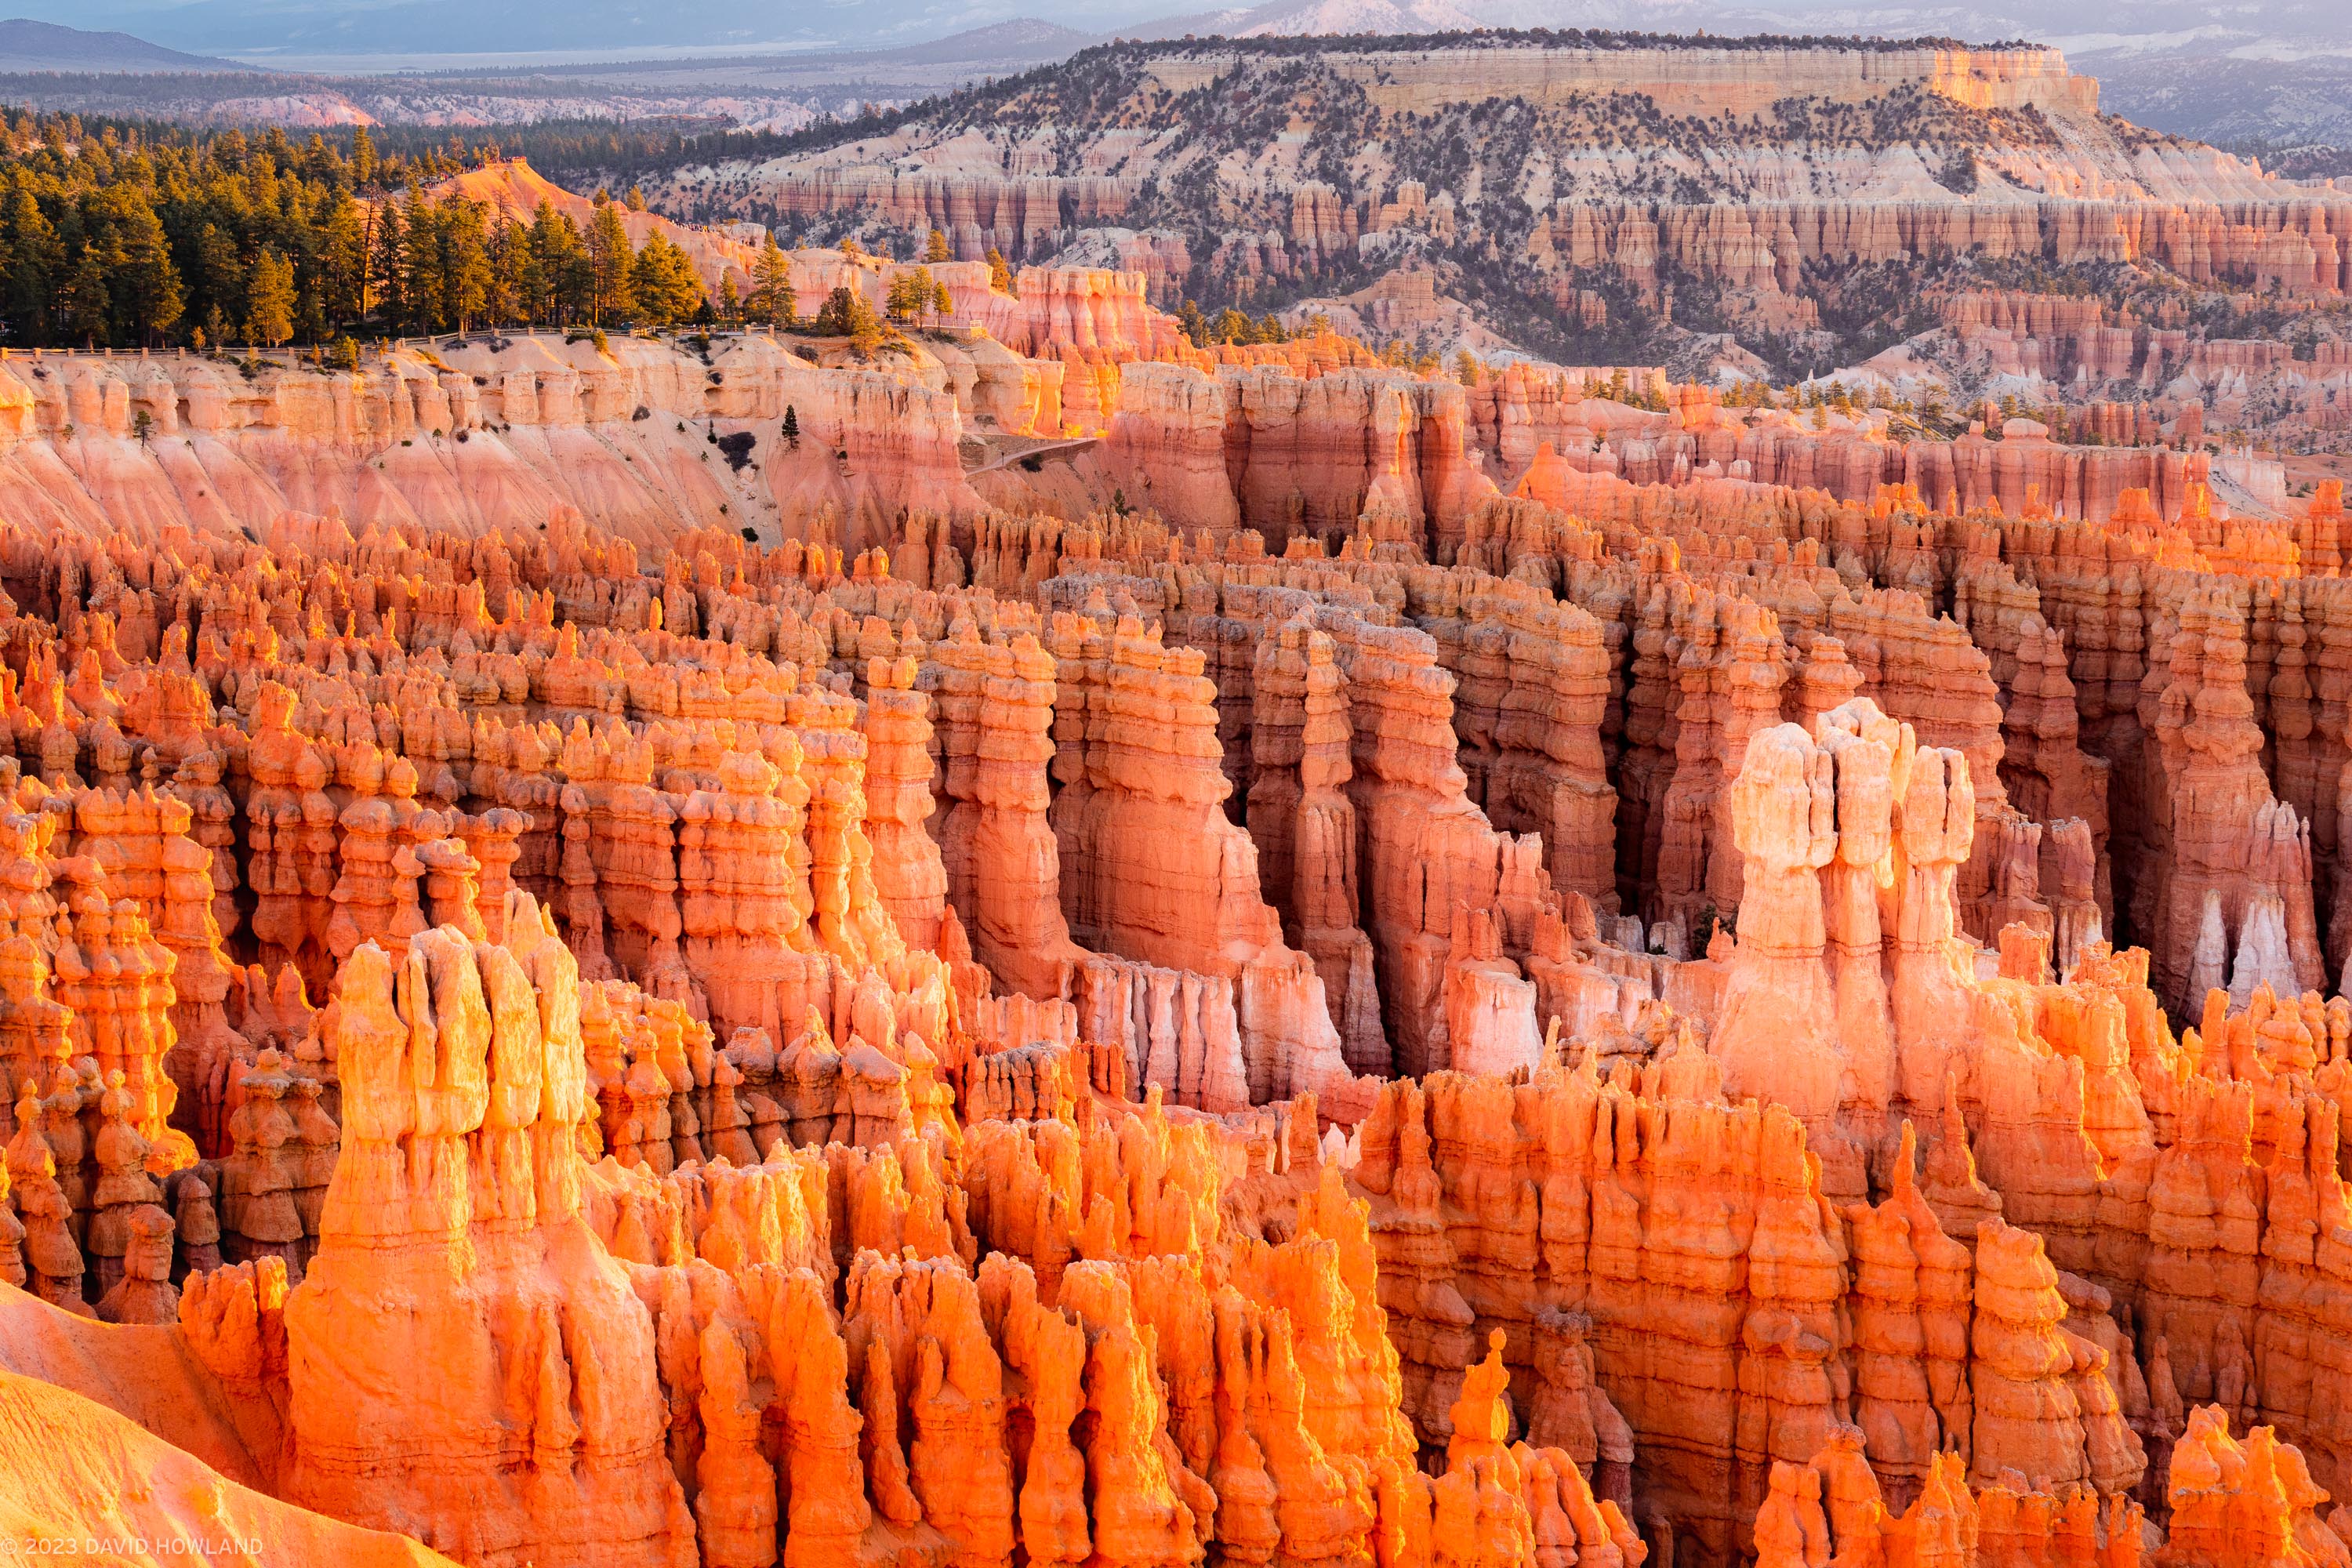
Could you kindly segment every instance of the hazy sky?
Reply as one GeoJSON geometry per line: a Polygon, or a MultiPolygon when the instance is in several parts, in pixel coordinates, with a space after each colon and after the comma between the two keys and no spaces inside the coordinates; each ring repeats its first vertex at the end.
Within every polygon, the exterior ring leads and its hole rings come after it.
{"type": "MultiPolygon", "coordinates": [[[[782,44],[888,47],[931,38],[992,22],[1029,16],[1093,31],[1157,18],[1244,8],[1255,0],[15,0],[13,14],[78,27],[122,29],[175,49],[261,58],[378,54],[451,54],[782,44]]],[[[2170,47],[2229,49],[2256,35],[2285,35],[2331,48],[2352,31],[2352,0],[2111,0],[2087,11],[2052,10],[2043,0],[1450,0],[1451,7],[1496,24],[1736,30],[1780,15],[1826,32],[1939,33],[1970,37],[2042,37],[2095,29],[2141,39],[2160,36],[2170,47]]]]}

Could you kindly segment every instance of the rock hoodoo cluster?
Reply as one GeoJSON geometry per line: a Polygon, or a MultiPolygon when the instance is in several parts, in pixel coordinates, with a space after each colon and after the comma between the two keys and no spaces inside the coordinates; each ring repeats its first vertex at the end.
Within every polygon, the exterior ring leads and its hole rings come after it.
{"type": "Polygon", "coordinates": [[[1433,37],[1333,37],[1309,52],[1283,36],[1120,41],[762,155],[682,159],[653,184],[657,205],[706,219],[751,219],[807,241],[938,233],[959,262],[1115,263],[1171,310],[1184,297],[1244,305],[1334,292],[1301,308],[1408,342],[1428,331],[1482,351],[1494,335],[1454,293],[1484,301],[1558,354],[1578,341],[1636,339],[1646,327],[1860,340],[1858,296],[1892,301],[1922,278],[1949,272],[1964,301],[1943,331],[1910,339],[1879,364],[1891,376],[1940,363],[2137,402],[2188,375],[2226,394],[2284,367],[2319,405],[2337,403],[2342,371],[2252,329],[2211,353],[2191,352],[2183,323],[2075,294],[2005,303],[1984,279],[2047,268],[2128,275],[2319,302],[2352,288],[2352,204],[2339,189],[2278,180],[2258,163],[2100,114],[2099,87],[2043,46],[1966,47],[1952,39],[1734,37],[1465,28],[1433,37]]]}
{"type": "MultiPolygon", "coordinates": [[[[24,1539],[237,1537],[244,1561],[912,1568],[1242,1563],[1469,1568],[2347,1563],[2352,1202],[2339,1127],[2351,1082],[2351,626],[2336,491],[2233,517],[2210,463],[2111,415],[2094,443],[1731,404],[1701,387],[1536,368],[1416,374],[1330,334],[1201,350],[1125,275],[1032,268],[1010,294],[953,277],[956,321],[884,365],[824,364],[761,333],[694,343],[495,339],[371,356],[356,373],[119,355],[0,360],[0,1510],[24,1539]]],[[[1984,89],[2059,114],[2075,89],[2021,56],[1984,89]]]]}

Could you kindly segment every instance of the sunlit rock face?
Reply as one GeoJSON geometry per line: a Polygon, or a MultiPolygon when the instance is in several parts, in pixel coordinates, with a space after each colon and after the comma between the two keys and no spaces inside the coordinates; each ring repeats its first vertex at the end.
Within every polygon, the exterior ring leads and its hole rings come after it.
{"type": "MultiPolygon", "coordinates": [[[[970,337],[832,364],[770,338],[466,341],[331,371],[121,354],[0,362],[0,1497],[31,1536],[226,1531],[251,1561],[718,1565],[1648,1564],[2342,1563],[2345,1173],[2348,647],[2337,491],[2232,518],[2203,454],[2085,398],[2078,443],[1998,424],[1948,440],[1876,412],[1760,407],[1658,374],[1398,365],[1329,332],[1213,351],[1192,345],[1134,273],[1025,269],[1013,293],[949,272],[970,337]]],[[[2076,89],[2022,54],[1983,87],[2063,113],[2076,89]]],[[[1979,300],[1983,321],[2084,338],[2089,318],[1979,300]]]]}

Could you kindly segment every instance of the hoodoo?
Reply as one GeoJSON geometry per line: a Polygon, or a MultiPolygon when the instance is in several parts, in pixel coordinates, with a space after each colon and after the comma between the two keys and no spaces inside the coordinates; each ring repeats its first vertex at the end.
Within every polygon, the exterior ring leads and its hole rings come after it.
{"type": "Polygon", "coordinates": [[[571,1568],[1821,1568],[1826,1564],[2352,1568],[2351,1358],[2352,614],[2338,460],[2352,363],[2343,195],[2099,113],[2097,88],[2042,46],[1488,33],[1108,44],[1044,71],[781,138],[611,145],[648,172],[590,197],[482,145],[454,158],[33,120],[0,149],[11,290],[58,245],[112,290],[102,323],[72,280],[38,296],[0,370],[0,1537],[87,1562],[571,1568]],[[184,191],[257,188],[320,245],[246,258],[184,191]],[[336,234],[403,236],[345,288],[336,234]]]}

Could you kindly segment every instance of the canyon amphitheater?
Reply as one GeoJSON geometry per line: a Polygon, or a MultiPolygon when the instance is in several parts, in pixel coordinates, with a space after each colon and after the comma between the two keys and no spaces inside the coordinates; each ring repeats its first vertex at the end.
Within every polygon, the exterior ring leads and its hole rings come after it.
{"type": "MultiPolygon", "coordinates": [[[[1520,356],[1415,369],[1326,322],[1267,342],[1196,344],[1172,311],[1165,240],[1110,226],[1142,187],[990,185],[1009,164],[971,132],[961,172],[869,180],[858,148],[761,175],[809,216],[903,206],[950,237],[938,321],[870,356],[806,334],[473,334],[370,348],[341,371],[301,353],[0,355],[0,1524],[11,1553],[107,1563],[856,1568],[2311,1568],[2351,1565],[2352,1194],[2340,1124],[2352,1080],[2352,601],[2340,484],[2291,481],[2206,429],[2352,426],[2352,199],[2120,128],[2047,51],[1789,58],[1522,61],[1474,85],[1546,104],[1595,74],[1732,109],[1803,79],[1829,102],[1876,92],[2034,118],[2049,139],[1969,195],[1854,153],[1809,195],[1759,163],[1748,199],[1598,198],[1559,153],[1531,289],[1608,276],[1612,310],[1707,272],[1795,331],[1851,270],[1955,247],[2159,278],[2168,304],[2006,281],[1936,292],[1898,370],[1965,357],[2042,388],[2032,417],[1957,399],[1950,430],[1853,399],[1755,400],[1660,365],[1566,366],[1520,356]],[[1119,268],[1052,264],[1086,227],[1119,268]]],[[[1462,244],[1466,196],[1286,184],[1252,276],[1393,229],[1462,244]]],[[[813,247],[790,254],[799,298],[886,294],[907,263],[813,247]]],[[[1437,295],[1405,274],[1370,286],[1364,326],[1437,295]]],[[[1465,79],[1333,58],[1381,92],[1465,79]]]]}

